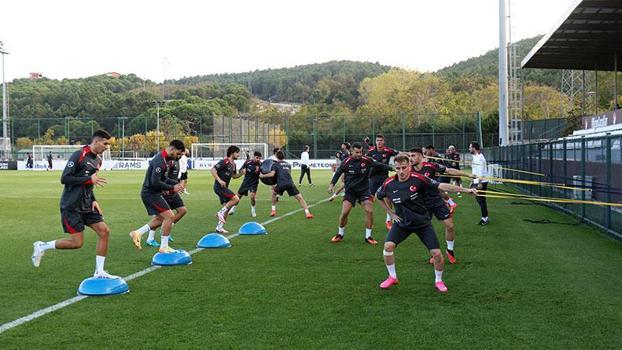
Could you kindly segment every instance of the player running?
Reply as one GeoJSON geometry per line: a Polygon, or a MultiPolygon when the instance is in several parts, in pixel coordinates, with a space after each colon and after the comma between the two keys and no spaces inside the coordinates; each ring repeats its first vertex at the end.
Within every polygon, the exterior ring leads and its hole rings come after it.
{"type": "MultiPolygon", "coordinates": [[[[293,196],[297,199],[300,205],[304,210],[307,219],[312,219],[313,217],[309,210],[306,202],[295,185],[291,176],[291,165],[285,161],[285,156],[283,151],[278,151],[276,154],[277,161],[272,164],[272,167],[270,172],[266,174],[259,174],[259,178],[265,178],[276,177],[276,184],[274,187],[274,194],[281,196],[286,191],[290,197],[293,196]]],[[[276,216],[276,203],[275,196],[273,196],[271,216],[276,216]]]]}
{"type": "MultiPolygon", "coordinates": [[[[396,175],[387,179],[377,192],[376,196],[380,204],[387,212],[395,223],[392,226],[385,241],[383,254],[385,263],[389,274],[388,278],[380,284],[380,288],[387,289],[393,285],[399,283],[396,271],[394,253],[396,247],[412,233],[415,232],[434,258],[435,282],[435,287],[438,291],[443,293],[447,292],[447,288],[442,280],[444,261],[436,235],[430,221],[431,218],[426,208],[424,200],[427,192],[442,190],[453,192],[462,191],[460,187],[448,184],[443,184],[412,171],[412,166],[407,155],[399,155],[394,159],[396,175]],[[393,203],[395,211],[391,209],[388,203],[393,203]]],[[[471,189],[467,192],[477,193],[476,189],[471,189]]]]}
{"type": "Polygon", "coordinates": [[[69,234],[70,237],[46,242],[38,241],[33,244],[33,253],[31,259],[34,267],[39,267],[42,257],[47,250],[58,249],[80,249],[83,244],[83,233],[86,225],[96,232],[98,238],[96,248],[96,266],[94,278],[120,278],[110,274],[104,270],[104,265],[107,254],[110,230],[104,221],[103,212],[95,197],[93,190],[94,186],[103,186],[106,182],[105,178],[97,176],[98,171],[102,163],[101,155],[109,148],[110,134],[103,130],[97,130],[93,134],[90,144],[73,153],[67,163],[61,177],[61,182],[64,186],[60,203],[61,221],[64,232],[69,234]]]}
{"type": "Polygon", "coordinates": [[[179,140],[172,140],[168,147],[152,158],[146,173],[141,192],[141,198],[148,214],[152,217],[149,223],[134,231],[129,234],[135,247],[140,250],[142,235],[150,230],[154,230],[161,225],[161,241],[159,251],[161,253],[175,253],[176,251],[169,246],[169,237],[171,233],[175,216],[165,196],[182,191],[184,186],[168,176],[170,161],[178,158],[185,149],[183,142],[179,140]]]}
{"type": "MultiPolygon", "coordinates": [[[[187,212],[185,205],[179,193],[173,192],[168,192],[163,195],[171,210],[175,211],[175,215],[173,218],[173,226],[185,216],[187,212]]],[[[175,183],[179,177],[181,166],[181,157],[184,157],[182,152],[182,156],[177,159],[172,159],[168,160],[168,171],[167,175],[170,180],[169,183],[175,183]]],[[[160,244],[155,239],[155,229],[161,226],[161,222],[157,222],[158,227],[152,228],[150,226],[146,244],[153,247],[160,247],[160,244]]],[[[172,232],[169,235],[169,242],[173,242],[173,237],[172,232]]],[[[179,182],[183,186],[185,187],[183,183],[179,182]]]]}
{"type": "MultiPolygon", "coordinates": [[[[424,203],[429,212],[435,216],[440,221],[445,225],[445,235],[447,247],[446,253],[449,261],[452,264],[456,263],[454,250],[455,236],[455,227],[453,219],[453,212],[441,196],[446,193],[433,190],[428,188],[425,193],[425,199],[424,203]]],[[[463,176],[475,178],[475,175],[464,173],[458,170],[446,167],[438,163],[425,162],[422,149],[417,148],[410,149],[410,161],[413,168],[413,171],[434,180],[438,179],[439,175],[446,174],[457,176],[463,176]]],[[[433,258],[431,258],[429,263],[433,264],[433,258]]]]}
{"type": "MultiPolygon", "coordinates": [[[[242,183],[238,190],[237,194],[240,200],[241,200],[243,196],[249,196],[251,203],[251,216],[256,218],[256,195],[259,181],[260,167],[262,156],[261,152],[255,151],[254,153],[253,158],[246,160],[241,169],[241,173],[245,175],[242,183]]],[[[229,214],[230,215],[234,214],[237,207],[237,204],[230,209],[229,214]]]]}
{"type": "MultiPolygon", "coordinates": [[[[391,157],[395,156],[399,153],[397,151],[385,146],[385,140],[383,135],[376,135],[376,145],[369,148],[366,155],[377,162],[388,165],[391,157]]],[[[369,190],[372,195],[376,193],[377,189],[381,186],[388,176],[388,171],[384,169],[376,168],[371,172],[369,179],[369,190]]],[[[386,220],[386,225],[388,231],[391,228],[392,222],[390,217],[387,213],[386,220]]]]}
{"type": "Polygon", "coordinates": [[[374,245],[378,242],[372,237],[373,217],[373,204],[372,200],[373,196],[370,192],[369,187],[369,173],[375,169],[386,171],[392,170],[391,166],[375,161],[371,157],[363,156],[362,146],[359,142],[352,145],[352,152],[351,156],[344,160],[335,173],[328,188],[328,192],[332,194],[335,185],[343,173],[345,178],[345,195],[342,204],[342,209],[339,220],[338,233],[331,238],[331,242],[335,243],[343,241],[344,236],[349,214],[357,202],[362,203],[365,211],[366,219],[365,242],[374,245]]]}
{"type": "Polygon", "coordinates": [[[218,223],[216,227],[216,232],[221,233],[229,233],[224,228],[230,209],[239,203],[239,197],[228,188],[231,178],[238,178],[242,176],[242,173],[237,173],[235,161],[240,157],[240,148],[233,145],[228,147],[227,152],[227,157],[221,160],[211,169],[211,173],[215,180],[213,188],[220,201],[220,205],[224,205],[217,213],[218,223]]]}

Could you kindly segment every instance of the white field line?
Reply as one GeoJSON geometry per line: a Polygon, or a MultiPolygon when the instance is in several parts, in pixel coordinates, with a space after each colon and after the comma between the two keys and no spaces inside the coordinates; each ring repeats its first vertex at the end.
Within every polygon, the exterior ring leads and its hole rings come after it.
{"type": "MultiPolygon", "coordinates": [[[[79,295],[42,309],[40,309],[28,315],[6,323],[1,325],[0,326],[0,334],[6,331],[43,316],[88,298],[89,296],[79,295]]],[[[124,281],[130,281],[162,268],[162,266],[155,265],[124,277],[124,281]]],[[[299,209],[289,212],[281,216],[275,217],[260,224],[262,225],[267,225],[291,215],[303,211],[300,207],[299,209]]],[[[313,207],[328,201],[328,198],[310,205],[309,208],[313,207]]],[[[206,248],[196,248],[188,253],[192,255],[205,249],[206,248]]],[[[227,236],[228,239],[232,239],[240,235],[238,233],[227,236]]]]}

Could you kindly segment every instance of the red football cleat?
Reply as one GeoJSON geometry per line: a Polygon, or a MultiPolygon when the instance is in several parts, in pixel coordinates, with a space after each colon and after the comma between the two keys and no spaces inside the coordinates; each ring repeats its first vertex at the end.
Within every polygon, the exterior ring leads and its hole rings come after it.
{"type": "Polygon", "coordinates": [[[337,243],[342,241],[344,237],[343,235],[337,234],[331,238],[331,242],[333,243],[337,243]]]}

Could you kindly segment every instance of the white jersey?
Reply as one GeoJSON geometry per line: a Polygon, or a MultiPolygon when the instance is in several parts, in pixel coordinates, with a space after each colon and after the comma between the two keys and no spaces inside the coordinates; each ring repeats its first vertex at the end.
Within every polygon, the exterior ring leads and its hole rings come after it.
{"type": "Polygon", "coordinates": [[[182,178],[181,177],[182,174],[187,172],[188,168],[188,159],[186,155],[182,155],[179,160],[179,171],[178,178],[182,178]]]}
{"type": "Polygon", "coordinates": [[[300,163],[307,166],[309,165],[309,153],[305,151],[306,152],[302,152],[301,155],[300,163]]]}
{"type": "Polygon", "coordinates": [[[278,158],[277,160],[276,155],[273,155],[268,158],[268,159],[275,160],[273,161],[278,161],[278,158]]]}
{"type": "Polygon", "coordinates": [[[473,183],[487,182],[487,180],[480,178],[488,176],[487,169],[487,165],[486,160],[483,154],[479,153],[474,155],[472,161],[472,173],[478,177],[478,179],[473,179],[473,183]]]}

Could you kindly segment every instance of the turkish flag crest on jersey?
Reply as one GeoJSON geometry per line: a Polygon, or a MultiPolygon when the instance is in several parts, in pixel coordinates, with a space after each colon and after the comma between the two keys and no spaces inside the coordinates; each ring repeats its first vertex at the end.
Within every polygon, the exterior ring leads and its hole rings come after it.
{"type": "Polygon", "coordinates": [[[417,187],[413,185],[411,186],[409,187],[411,188],[409,188],[411,192],[417,192],[417,187]]]}

